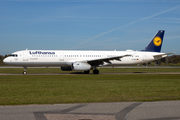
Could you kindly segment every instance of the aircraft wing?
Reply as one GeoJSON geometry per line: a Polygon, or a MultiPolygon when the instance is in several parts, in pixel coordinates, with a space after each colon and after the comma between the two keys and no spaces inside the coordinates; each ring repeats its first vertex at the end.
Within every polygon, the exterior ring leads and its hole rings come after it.
{"type": "Polygon", "coordinates": [[[95,66],[104,65],[104,63],[109,64],[111,64],[110,60],[117,60],[121,61],[120,58],[127,57],[128,56],[132,56],[128,54],[124,54],[126,55],[123,55],[111,57],[100,58],[98,59],[87,60],[87,64],[88,62],[91,66],[95,66]]]}

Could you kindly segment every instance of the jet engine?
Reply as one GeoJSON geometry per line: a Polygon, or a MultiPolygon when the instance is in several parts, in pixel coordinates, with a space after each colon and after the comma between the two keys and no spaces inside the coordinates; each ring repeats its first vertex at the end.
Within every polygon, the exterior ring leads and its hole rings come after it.
{"type": "Polygon", "coordinates": [[[71,70],[78,71],[87,71],[91,69],[91,65],[87,64],[89,63],[84,63],[76,62],[71,65],[73,66],[67,66],[61,67],[61,70],[64,71],[73,71],[71,70]]]}
{"type": "Polygon", "coordinates": [[[91,69],[91,65],[87,63],[82,63],[76,62],[75,64],[74,62],[72,66],[74,71],[87,71],[91,69]]]}

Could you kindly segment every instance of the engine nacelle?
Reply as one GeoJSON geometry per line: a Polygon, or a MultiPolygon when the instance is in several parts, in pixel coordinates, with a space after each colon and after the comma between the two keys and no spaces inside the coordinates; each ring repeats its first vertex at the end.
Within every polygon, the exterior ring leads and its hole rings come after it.
{"type": "Polygon", "coordinates": [[[71,66],[67,66],[65,67],[61,67],[61,70],[64,71],[72,71],[72,67],[71,66]]]}
{"type": "Polygon", "coordinates": [[[87,63],[83,63],[75,62],[77,63],[73,63],[72,67],[73,65],[73,70],[76,71],[87,71],[91,69],[91,65],[90,65],[87,63]]]}

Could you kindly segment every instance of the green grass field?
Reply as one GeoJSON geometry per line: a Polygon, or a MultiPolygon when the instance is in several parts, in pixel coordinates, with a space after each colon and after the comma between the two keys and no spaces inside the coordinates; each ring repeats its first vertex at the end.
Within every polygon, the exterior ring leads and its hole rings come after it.
{"type": "MultiPolygon", "coordinates": [[[[31,104],[44,104],[67,103],[79,103],[102,102],[110,102],[133,101],[149,101],[172,100],[180,100],[180,74],[157,75],[159,74],[131,74],[103,75],[98,75],[70,74],[68,75],[7,75],[9,76],[0,75],[0,105],[8,105],[31,104]]],[[[124,72],[122,73],[129,72],[179,72],[180,68],[164,69],[155,68],[151,69],[145,68],[140,69],[132,68],[134,69],[129,68],[117,69],[119,68],[111,69],[100,69],[100,72],[124,72]]],[[[61,73],[60,69],[54,68],[29,68],[27,73],[61,73]]],[[[22,69],[17,69],[1,68],[0,73],[22,73],[22,69]]]]}

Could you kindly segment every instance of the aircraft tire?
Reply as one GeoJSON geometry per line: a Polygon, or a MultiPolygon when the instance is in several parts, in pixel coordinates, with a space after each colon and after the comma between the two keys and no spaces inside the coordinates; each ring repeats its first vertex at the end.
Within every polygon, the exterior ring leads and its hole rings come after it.
{"type": "Polygon", "coordinates": [[[94,71],[93,69],[93,74],[99,74],[99,70],[95,69],[94,71]]]}

